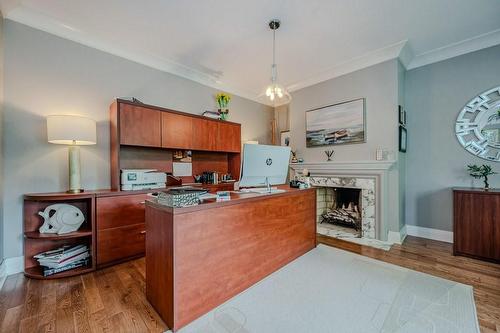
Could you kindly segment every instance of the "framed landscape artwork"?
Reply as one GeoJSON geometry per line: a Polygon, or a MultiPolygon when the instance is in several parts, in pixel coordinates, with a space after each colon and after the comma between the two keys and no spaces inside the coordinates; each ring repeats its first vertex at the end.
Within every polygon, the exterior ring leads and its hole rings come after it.
{"type": "Polygon", "coordinates": [[[306,147],[313,147],[330,145],[349,144],[362,143],[366,142],[365,111],[365,99],[362,98],[354,100],[331,105],[311,110],[306,112],[306,147]]]}

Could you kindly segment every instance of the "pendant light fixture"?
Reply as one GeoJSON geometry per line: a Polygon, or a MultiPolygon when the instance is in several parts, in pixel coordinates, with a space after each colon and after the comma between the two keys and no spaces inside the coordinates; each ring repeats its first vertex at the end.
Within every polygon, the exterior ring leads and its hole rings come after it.
{"type": "Polygon", "coordinates": [[[278,19],[274,19],[269,22],[269,26],[273,33],[273,57],[271,69],[271,84],[265,89],[265,94],[274,105],[281,105],[289,103],[291,100],[291,96],[288,92],[283,86],[278,83],[277,78],[277,67],[275,59],[276,30],[280,27],[280,22],[278,19]]]}

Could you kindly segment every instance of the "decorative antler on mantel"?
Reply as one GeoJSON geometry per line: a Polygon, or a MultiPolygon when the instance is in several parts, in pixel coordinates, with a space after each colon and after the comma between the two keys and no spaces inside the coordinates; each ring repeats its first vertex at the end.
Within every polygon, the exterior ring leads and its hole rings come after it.
{"type": "Polygon", "coordinates": [[[334,152],[334,150],[325,150],[325,153],[327,157],[327,161],[329,162],[332,161],[331,157],[333,156],[334,152]]]}

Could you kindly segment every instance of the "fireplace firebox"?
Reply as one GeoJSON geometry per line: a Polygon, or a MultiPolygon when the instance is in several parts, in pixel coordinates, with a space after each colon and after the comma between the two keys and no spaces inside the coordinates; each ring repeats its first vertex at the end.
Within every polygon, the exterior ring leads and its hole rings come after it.
{"type": "Polygon", "coordinates": [[[324,188],[324,199],[323,211],[319,217],[319,223],[321,224],[325,223],[353,229],[358,233],[358,237],[361,237],[362,222],[361,199],[361,189],[357,188],[331,187],[333,188],[324,188]]]}

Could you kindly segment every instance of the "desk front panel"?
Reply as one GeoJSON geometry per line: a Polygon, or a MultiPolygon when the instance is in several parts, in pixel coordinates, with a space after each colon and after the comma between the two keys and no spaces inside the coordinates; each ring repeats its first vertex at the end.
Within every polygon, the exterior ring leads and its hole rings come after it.
{"type": "Polygon", "coordinates": [[[273,272],[315,247],[316,243],[316,199],[314,190],[291,192],[283,196],[263,196],[261,200],[246,202],[240,204],[196,211],[174,216],[174,300],[174,330],[183,326],[251,286],[273,272]]]}

